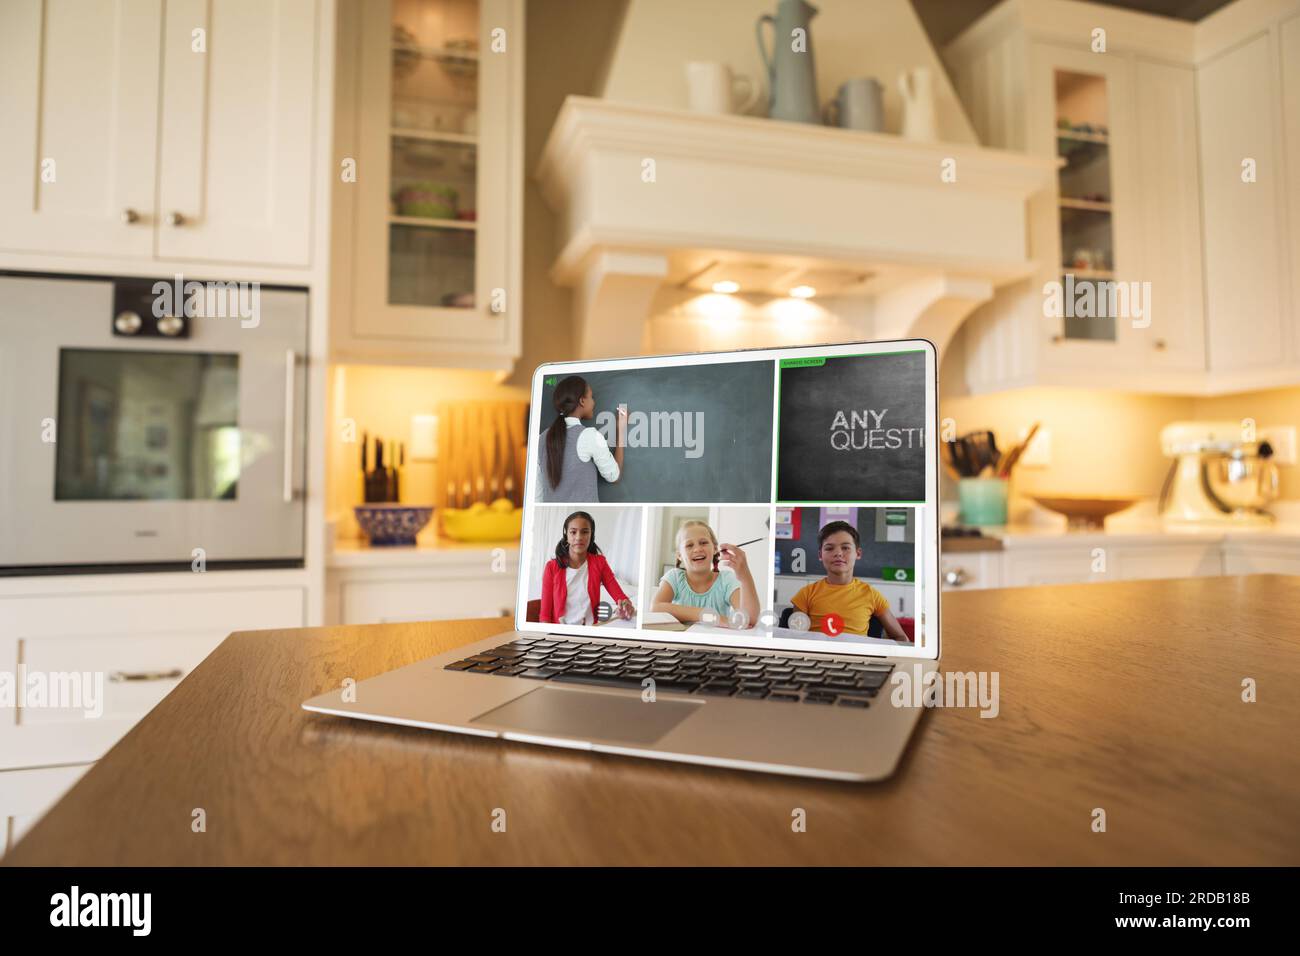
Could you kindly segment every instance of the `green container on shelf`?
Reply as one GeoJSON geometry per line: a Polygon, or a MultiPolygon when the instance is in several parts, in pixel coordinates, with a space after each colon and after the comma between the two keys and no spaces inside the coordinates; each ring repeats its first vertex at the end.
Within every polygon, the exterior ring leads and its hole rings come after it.
{"type": "Polygon", "coordinates": [[[1008,481],[1004,478],[981,478],[969,477],[959,479],[959,499],[962,524],[973,526],[996,526],[1005,525],[1007,521],[1008,499],[1008,481]]]}
{"type": "Polygon", "coordinates": [[[398,215],[434,219],[454,219],[457,213],[458,191],[449,185],[431,182],[421,182],[407,185],[397,192],[394,197],[398,215]]]}

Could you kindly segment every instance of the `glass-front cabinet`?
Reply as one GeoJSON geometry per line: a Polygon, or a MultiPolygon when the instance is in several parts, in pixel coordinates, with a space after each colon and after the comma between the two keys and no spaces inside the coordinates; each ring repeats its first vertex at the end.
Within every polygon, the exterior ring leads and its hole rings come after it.
{"type": "Polygon", "coordinates": [[[1032,151],[1056,157],[1059,164],[1056,195],[1036,200],[1031,243],[1041,267],[1040,281],[1056,286],[1056,295],[1044,295],[1044,318],[1049,346],[1048,363],[1053,366],[1095,367],[1100,360],[1110,367],[1127,364],[1134,356],[1134,318],[1145,303],[1130,300],[1131,279],[1141,277],[1141,249],[1134,231],[1141,219],[1135,187],[1136,144],[1133,136],[1132,63],[1128,58],[1038,43],[1032,46],[1031,116],[1030,137],[1032,151]]]}
{"type": "Polygon", "coordinates": [[[1057,155],[1064,163],[1058,174],[1062,280],[1071,277],[1078,301],[1091,294],[1097,308],[1083,311],[1091,314],[1064,316],[1062,334],[1067,338],[1115,341],[1116,319],[1111,296],[1104,294],[1105,283],[1114,279],[1113,194],[1111,189],[1109,119],[1106,77],[1057,69],[1053,83],[1057,109],[1056,126],[1057,155]]]}
{"type": "Polygon", "coordinates": [[[367,0],[341,10],[340,70],[342,77],[338,142],[344,166],[338,193],[345,208],[355,189],[350,231],[346,214],[336,218],[335,230],[346,229],[351,278],[349,301],[342,302],[345,328],[334,327],[339,351],[359,358],[509,369],[519,352],[518,296],[521,252],[523,19],[521,0],[367,0]],[[355,80],[350,79],[348,26],[356,26],[355,80]],[[350,136],[355,154],[355,183],[347,183],[350,136]]]}

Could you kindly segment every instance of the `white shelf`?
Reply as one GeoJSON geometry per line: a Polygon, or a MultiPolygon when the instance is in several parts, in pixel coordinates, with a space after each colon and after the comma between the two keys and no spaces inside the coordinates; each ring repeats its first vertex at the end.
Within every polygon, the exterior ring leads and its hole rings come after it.
{"type": "Polygon", "coordinates": [[[1081,199],[1061,198],[1059,204],[1061,208],[1066,209],[1104,213],[1108,213],[1112,212],[1112,204],[1109,202],[1101,202],[1081,199]]]}
{"type": "Polygon", "coordinates": [[[442,142],[473,146],[477,146],[478,140],[477,135],[444,131],[428,131],[411,128],[391,127],[391,133],[392,137],[434,142],[442,142]]]}
{"type": "Polygon", "coordinates": [[[418,536],[416,545],[375,547],[360,539],[340,539],[335,541],[327,559],[329,569],[401,567],[426,567],[463,568],[470,563],[477,563],[484,567],[488,566],[495,550],[504,549],[508,564],[517,561],[518,543],[515,539],[499,542],[461,542],[438,536],[430,530],[418,536]]]}
{"type": "Polygon", "coordinates": [[[393,52],[404,52],[413,53],[436,61],[451,60],[464,60],[478,62],[480,57],[478,50],[464,50],[406,44],[393,44],[393,52]]]}
{"type": "Polygon", "coordinates": [[[1061,139],[1101,145],[1108,145],[1108,134],[1101,134],[1071,131],[1058,129],[1056,138],[1061,139]]]}
{"type": "Polygon", "coordinates": [[[1077,279],[1104,280],[1113,280],[1116,275],[1114,271],[1083,268],[1076,268],[1062,267],[1062,275],[1071,274],[1077,279]]]}
{"type": "Polygon", "coordinates": [[[389,223],[397,225],[428,228],[462,230],[474,231],[479,227],[477,221],[467,221],[452,219],[436,219],[412,216],[389,215],[389,223]]]}

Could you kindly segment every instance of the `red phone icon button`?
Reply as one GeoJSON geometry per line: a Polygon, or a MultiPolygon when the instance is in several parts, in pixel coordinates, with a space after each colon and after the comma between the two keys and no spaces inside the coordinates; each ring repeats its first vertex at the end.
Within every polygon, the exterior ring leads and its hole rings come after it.
{"type": "Polygon", "coordinates": [[[844,623],[842,618],[838,614],[830,613],[824,619],[821,629],[826,635],[834,637],[842,633],[844,629],[844,623]]]}

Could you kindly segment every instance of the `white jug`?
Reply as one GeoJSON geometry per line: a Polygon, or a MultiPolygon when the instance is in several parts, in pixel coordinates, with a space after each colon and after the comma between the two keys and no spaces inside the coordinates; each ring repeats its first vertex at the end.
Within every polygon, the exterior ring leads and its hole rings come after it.
{"type": "Polygon", "coordinates": [[[898,86],[903,102],[902,136],[908,139],[920,141],[933,141],[937,139],[937,125],[934,92],[931,71],[926,67],[919,67],[901,73],[898,78],[898,86]]]}

